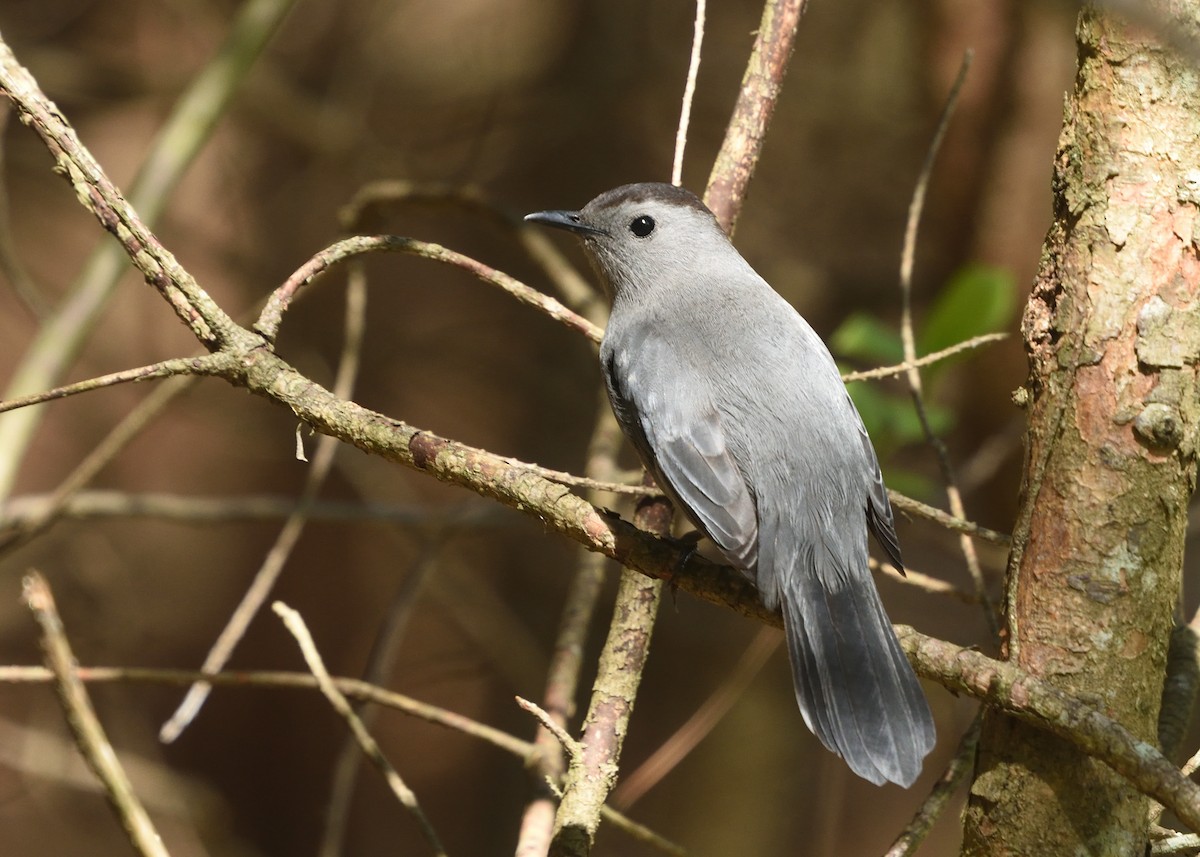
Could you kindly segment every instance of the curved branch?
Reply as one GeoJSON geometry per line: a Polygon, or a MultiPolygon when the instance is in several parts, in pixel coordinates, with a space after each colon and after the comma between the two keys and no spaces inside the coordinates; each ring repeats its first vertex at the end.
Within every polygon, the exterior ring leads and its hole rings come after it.
{"type": "Polygon", "coordinates": [[[554,299],[506,274],[469,257],[439,245],[410,238],[390,235],[356,236],[339,241],[315,255],[273,292],[253,328],[269,342],[274,343],[284,313],[299,290],[334,265],[363,254],[373,252],[403,252],[462,268],[485,282],[498,286],[521,301],[535,307],[553,319],[583,334],[597,344],[603,336],[602,329],[554,299]]]}

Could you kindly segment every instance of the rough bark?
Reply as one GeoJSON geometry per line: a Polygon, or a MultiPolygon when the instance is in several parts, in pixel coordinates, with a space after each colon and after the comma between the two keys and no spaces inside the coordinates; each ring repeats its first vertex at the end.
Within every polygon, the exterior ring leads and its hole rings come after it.
{"type": "MultiPolygon", "coordinates": [[[[1032,371],[1022,396],[1029,409],[1026,474],[1009,568],[1007,596],[1008,656],[1021,668],[1092,702],[1143,739],[1157,744],[1155,733],[1171,619],[1180,583],[1188,502],[1195,484],[1196,364],[1200,351],[1200,269],[1194,235],[1200,192],[1200,87],[1196,70],[1151,35],[1090,8],[1079,17],[1079,66],[1074,90],[1068,97],[1054,175],[1055,217],[1022,325],[1032,371]]],[[[1147,801],[1129,782],[1062,739],[997,713],[986,716],[965,822],[964,855],[1131,855],[1145,852],[1147,801]]],[[[1196,33],[1197,0],[1181,0],[1158,7],[1189,33],[1196,33]]]]}

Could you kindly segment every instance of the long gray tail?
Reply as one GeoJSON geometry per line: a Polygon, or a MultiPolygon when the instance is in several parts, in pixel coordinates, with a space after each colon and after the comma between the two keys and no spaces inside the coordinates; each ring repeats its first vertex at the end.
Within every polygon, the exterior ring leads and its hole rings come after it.
{"type": "Polygon", "coordinates": [[[783,613],[797,699],[806,724],[827,748],[841,756],[856,774],[878,785],[888,781],[907,787],[915,781],[935,740],[934,726],[926,698],[899,644],[870,577],[837,580],[835,586],[825,586],[814,569],[793,569],[791,584],[783,586],[783,613]]]}

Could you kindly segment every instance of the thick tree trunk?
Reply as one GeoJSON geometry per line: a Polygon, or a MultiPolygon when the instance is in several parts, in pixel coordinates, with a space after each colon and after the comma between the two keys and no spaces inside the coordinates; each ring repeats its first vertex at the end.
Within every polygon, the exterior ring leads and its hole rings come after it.
{"type": "MultiPolygon", "coordinates": [[[[1094,702],[1141,737],[1153,743],[1173,608],[1179,589],[1189,499],[1194,486],[1197,402],[1196,365],[1200,349],[1200,269],[1196,243],[1200,238],[1200,89],[1196,69],[1153,36],[1095,10],[1084,10],[1078,26],[1079,70],[1068,101],[1054,174],[1055,218],[1022,326],[1032,370],[1026,387],[1029,421],[1025,484],[1010,563],[1007,596],[1008,654],[1020,667],[1094,702]]],[[[1059,739],[1000,715],[987,715],[965,820],[964,855],[1141,855],[1145,844],[1147,801],[1121,777],[1059,739]]],[[[1158,5],[1188,34],[1197,34],[1197,0],[1158,5]]]]}

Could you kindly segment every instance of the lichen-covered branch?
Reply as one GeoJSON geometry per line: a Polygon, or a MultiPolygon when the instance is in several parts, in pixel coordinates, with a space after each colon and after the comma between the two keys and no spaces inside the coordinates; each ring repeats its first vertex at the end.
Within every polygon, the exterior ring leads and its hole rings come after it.
{"type": "MultiPolygon", "coordinates": [[[[616,782],[621,751],[648,656],[656,616],[661,598],[662,582],[624,569],[621,575],[614,614],[602,653],[581,740],[582,750],[571,762],[566,775],[563,798],[556,815],[554,836],[550,851],[551,857],[586,857],[590,852],[600,820],[600,811],[616,782]]],[[[665,497],[642,500],[635,515],[635,526],[649,533],[668,534],[674,509],[665,497]]]]}

